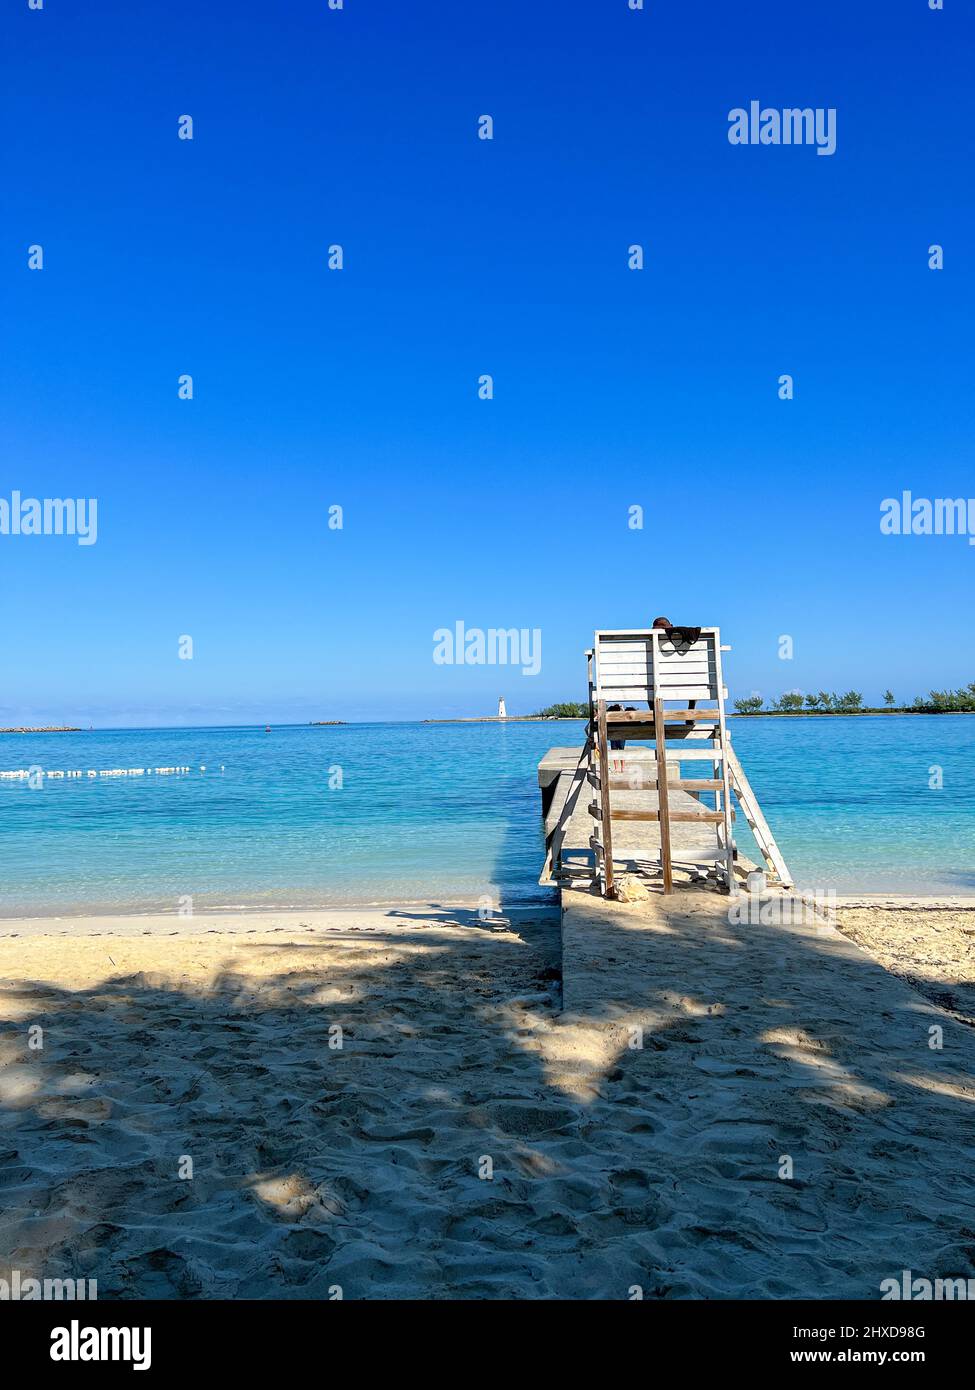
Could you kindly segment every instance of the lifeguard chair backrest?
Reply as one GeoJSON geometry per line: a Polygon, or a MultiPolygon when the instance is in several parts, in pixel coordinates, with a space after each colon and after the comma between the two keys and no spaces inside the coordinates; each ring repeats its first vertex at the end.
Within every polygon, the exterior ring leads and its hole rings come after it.
{"type": "Polygon", "coordinates": [[[596,631],[594,647],[594,698],[616,703],[652,702],[656,694],[663,700],[718,701],[721,672],[719,628],[702,628],[694,642],[675,642],[662,630],[596,631]]]}

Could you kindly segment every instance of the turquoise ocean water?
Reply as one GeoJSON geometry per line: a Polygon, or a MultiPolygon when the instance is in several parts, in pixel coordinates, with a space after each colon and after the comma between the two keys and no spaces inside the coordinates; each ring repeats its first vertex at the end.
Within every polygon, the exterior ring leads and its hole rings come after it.
{"type": "MultiPolygon", "coordinates": [[[[38,767],[48,770],[190,766],[189,775],[44,780],[40,787],[0,778],[0,912],[4,915],[132,909],[176,911],[180,898],[192,897],[195,908],[419,901],[474,902],[485,894],[509,906],[552,898],[536,886],[543,851],[535,764],[548,747],[580,743],[583,724],[430,724],[398,723],[317,727],[154,729],[39,735],[0,735],[0,770],[38,767]]],[[[790,867],[803,886],[849,892],[975,894],[975,715],[732,720],[734,744],[790,867]]],[[[739,820],[736,834],[744,852],[756,856],[746,826],[739,820]]]]}

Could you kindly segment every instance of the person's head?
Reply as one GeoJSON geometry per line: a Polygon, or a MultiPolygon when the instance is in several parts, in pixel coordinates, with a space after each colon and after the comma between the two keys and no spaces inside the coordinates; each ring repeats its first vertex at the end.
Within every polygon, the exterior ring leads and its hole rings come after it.
{"type": "Polygon", "coordinates": [[[622,707],[620,704],[616,703],[608,706],[607,708],[609,712],[617,711],[621,711],[622,707]]]}
{"type": "Polygon", "coordinates": [[[667,617],[660,616],[654,619],[652,625],[653,629],[670,629],[673,625],[667,617]]]}

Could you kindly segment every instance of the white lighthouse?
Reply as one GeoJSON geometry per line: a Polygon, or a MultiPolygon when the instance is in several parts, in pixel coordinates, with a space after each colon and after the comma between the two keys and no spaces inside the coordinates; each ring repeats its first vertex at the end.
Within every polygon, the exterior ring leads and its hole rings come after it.
{"type": "Polygon", "coordinates": [[[504,698],[503,696],[499,698],[498,712],[497,719],[505,719],[508,717],[504,698]]]}

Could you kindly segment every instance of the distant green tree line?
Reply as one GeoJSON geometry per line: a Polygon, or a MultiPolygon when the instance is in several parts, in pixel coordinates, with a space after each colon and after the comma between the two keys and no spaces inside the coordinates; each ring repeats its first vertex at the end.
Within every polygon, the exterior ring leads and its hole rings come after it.
{"type": "Polygon", "coordinates": [[[538,718],[587,718],[589,713],[588,704],[579,702],[564,702],[554,704],[534,713],[531,717],[538,718]]]}
{"type": "MultiPolygon", "coordinates": [[[[788,692],[769,702],[767,711],[764,699],[760,694],[734,700],[734,709],[740,714],[813,712],[838,713],[872,712],[864,706],[861,692],[851,690],[839,695],[834,692],[821,691],[813,693],[788,692]]],[[[896,706],[896,700],[892,690],[885,691],[883,698],[885,707],[889,710],[897,709],[921,712],[956,712],[975,711],[975,682],[955,691],[931,691],[927,699],[918,695],[910,705],[896,706]]]]}
{"type": "MultiPolygon", "coordinates": [[[[862,692],[850,690],[843,693],[821,691],[813,693],[787,692],[766,704],[763,696],[757,695],[735,699],[733,708],[740,714],[817,712],[822,713],[843,713],[870,712],[872,707],[864,706],[862,692]]],[[[883,694],[884,706],[889,710],[907,710],[919,712],[975,712],[975,681],[958,690],[931,691],[927,698],[918,696],[911,703],[898,706],[893,692],[888,689],[883,694]]],[[[532,718],[587,718],[589,710],[585,702],[559,702],[535,712],[532,718]]]]}
{"type": "Polygon", "coordinates": [[[975,710],[975,681],[967,686],[955,691],[931,691],[928,703],[918,698],[914,701],[915,707],[931,708],[940,711],[970,711],[975,710]]]}

